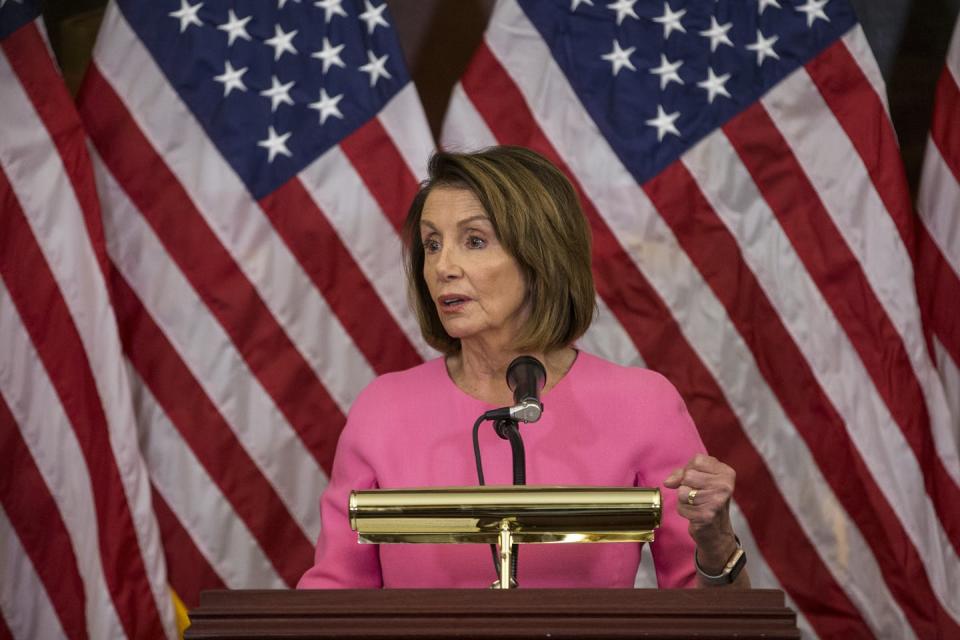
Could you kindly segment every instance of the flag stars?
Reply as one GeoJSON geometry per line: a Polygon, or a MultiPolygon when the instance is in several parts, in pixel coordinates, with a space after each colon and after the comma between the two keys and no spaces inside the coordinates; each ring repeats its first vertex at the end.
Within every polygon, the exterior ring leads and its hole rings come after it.
{"type": "Polygon", "coordinates": [[[779,56],[774,49],[773,46],[780,37],[775,35],[766,39],[758,28],[757,33],[757,40],[752,44],[745,46],[748,50],[756,52],[757,56],[757,65],[760,66],[766,58],[779,59],[779,56]]]}
{"type": "Polygon", "coordinates": [[[732,47],[734,45],[727,35],[734,23],[730,22],[723,25],[719,24],[714,16],[711,16],[711,25],[709,29],[699,32],[701,35],[710,39],[710,44],[711,52],[715,52],[718,46],[725,44],[732,47]]]}
{"type": "Polygon", "coordinates": [[[276,23],[275,28],[275,36],[264,41],[264,43],[274,48],[275,61],[279,60],[282,55],[287,52],[294,54],[298,53],[292,42],[293,38],[298,32],[298,30],[293,30],[285,33],[280,25],[276,23]]]}
{"type": "Polygon", "coordinates": [[[326,73],[331,66],[337,66],[345,69],[345,64],[340,56],[340,52],[344,49],[344,43],[333,47],[328,38],[324,37],[323,42],[323,48],[319,51],[312,53],[311,57],[321,60],[323,64],[322,72],[326,73]]]}
{"type": "Polygon", "coordinates": [[[246,29],[246,24],[252,19],[252,15],[241,19],[238,18],[231,8],[228,12],[228,21],[218,26],[218,29],[226,32],[228,36],[228,46],[231,46],[238,37],[248,41],[252,39],[246,29]]]}
{"type": "Polygon", "coordinates": [[[257,141],[257,146],[267,149],[268,153],[268,163],[272,163],[278,154],[290,157],[293,155],[285,144],[292,134],[289,132],[279,136],[271,125],[268,129],[268,137],[264,140],[257,141]]]}
{"type": "Polygon", "coordinates": [[[773,7],[779,9],[782,7],[777,0],[758,0],[758,12],[761,16],[767,7],[773,7]]]}
{"type": "Polygon", "coordinates": [[[607,5],[607,8],[617,13],[616,22],[619,27],[626,17],[631,17],[635,19],[639,19],[633,8],[637,1],[638,0],[617,0],[617,1],[607,5]]]}
{"type": "Polygon", "coordinates": [[[681,19],[686,13],[685,9],[675,12],[670,8],[669,3],[664,2],[664,14],[653,19],[653,21],[663,25],[664,29],[664,39],[668,39],[670,35],[673,31],[678,31],[682,33],[686,33],[686,29],[682,24],[681,19]]]}
{"type": "Polygon", "coordinates": [[[636,47],[630,47],[626,50],[622,49],[616,38],[613,42],[613,50],[609,53],[601,56],[602,59],[609,61],[612,65],[612,75],[616,76],[621,69],[625,67],[633,71],[637,70],[630,60],[630,56],[635,52],[636,47]]]}
{"type": "Polygon", "coordinates": [[[286,104],[293,105],[294,103],[289,94],[290,89],[296,84],[293,80],[283,85],[276,76],[272,76],[271,84],[271,88],[260,92],[261,96],[270,98],[271,102],[271,111],[275,113],[280,104],[286,104]]]}
{"type": "Polygon", "coordinates": [[[717,95],[721,95],[727,98],[733,98],[725,87],[726,82],[730,79],[731,74],[727,73],[720,76],[716,75],[712,68],[708,67],[707,70],[708,75],[706,80],[697,83],[697,86],[707,91],[708,97],[708,101],[711,105],[717,95]]]}
{"type": "Polygon", "coordinates": [[[683,61],[679,60],[672,62],[667,59],[666,55],[661,54],[661,63],[658,67],[650,69],[651,74],[659,76],[660,80],[660,86],[661,90],[665,89],[671,81],[681,84],[685,84],[678,74],[678,69],[683,65],[683,61]]]}
{"type": "Polygon", "coordinates": [[[679,137],[680,133],[675,124],[676,120],[680,117],[680,112],[675,112],[671,114],[666,113],[661,105],[657,106],[657,117],[646,121],[646,124],[657,129],[658,142],[662,142],[664,138],[668,133],[679,137]]]}
{"type": "Polygon", "coordinates": [[[592,0],[571,0],[571,4],[570,11],[574,13],[581,4],[585,4],[589,6],[594,6],[592,0]]]}
{"type": "Polygon", "coordinates": [[[224,73],[213,78],[224,85],[224,97],[228,96],[233,89],[244,91],[248,90],[241,77],[247,72],[248,68],[234,69],[228,59],[225,63],[225,68],[224,73]]]}
{"type": "Polygon", "coordinates": [[[332,97],[328,96],[325,89],[321,89],[319,100],[308,105],[308,107],[318,111],[320,124],[323,125],[327,118],[331,116],[342,119],[343,116],[338,107],[339,101],[343,98],[343,94],[332,97]]]}
{"type": "Polygon", "coordinates": [[[388,23],[382,15],[386,8],[387,4],[382,4],[378,7],[374,7],[368,0],[363,0],[366,10],[358,16],[367,24],[368,34],[372,34],[377,26],[389,27],[388,23]]]}
{"type": "Polygon", "coordinates": [[[828,22],[830,21],[829,17],[825,14],[824,8],[830,0],[807,0],[805,4],[794,7],[796,11],[806,14],[808,28],[811,28],[814,22],[818,19],[822,19],[828,22]]]}
{"type": "Polygon", "coordinates": [[[184,33],[190,25],[202,26],[202,23],[197,14],[203,3],[199,2],[195,5],[190,5],[188,0],[181,0],[181,9],[169,13],[168,16],[178,19],[180,22],[180,33],[184,33]]]}
{"type": "Polygon", "coordinates": [[[342,6],[342,0],[319,0],[313,5],[324,10],[325,14],[325,23],[330,23],[333,17],[337,15],[344,17],[348,17],[348,15],[342,6]]]}
{"type": "Polygon", "coordinates": [[[392,77],[386,69],[385,66],[389,56],[386,54],[378,59],[373,52],[368,50],[367,52],[368,58],[368,63],[359,67],[359,70],[369,74],[370,83],[370,87],[374,87],[381,76],[390,80],[392,77]]]}

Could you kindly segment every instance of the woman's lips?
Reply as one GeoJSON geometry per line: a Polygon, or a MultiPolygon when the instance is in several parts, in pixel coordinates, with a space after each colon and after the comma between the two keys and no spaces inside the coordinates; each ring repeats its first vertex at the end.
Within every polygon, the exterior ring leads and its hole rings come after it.
{"type": "Polygon", "coordinates": [[[438,298],[438,309],[443,313],[450,314],[459,312],[471,299],[465,296],[453,295],[446,295],[438,298]]]}

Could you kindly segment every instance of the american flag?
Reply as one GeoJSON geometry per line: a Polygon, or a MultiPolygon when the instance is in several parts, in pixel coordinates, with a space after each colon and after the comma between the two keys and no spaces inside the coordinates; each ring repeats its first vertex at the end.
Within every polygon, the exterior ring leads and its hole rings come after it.
{"type": "Polygon", "coordinates": [[[117,324],[108,291],[108,266],[92,169],[82,125],[50,52],[36,2],[0,2],[0,447],[0,637],[37,638],[165,637],[175,632],[158,526],[151,505],[149,479],[139,451],[134,412],[117,324]]]}
{"type": "MultiPolygon", "coordinates": [[[[655,0],[504,0],[497,5],[483,42],[457,87],[444,125],[443,146],[466,149],[503,142],[530,146],[551,158],[573,178],[592,226],[600,318],[582,346],[615,360],[645,363],[670,378],[682,391],[709,451],[738,470],[734,525],[750,552],[749,568],[754,585],[782,588],[800,613],[800,626],[812,635],[828,637],[957,637],[960,632],[960,472],[955,428],[921,322],[916,286],[916,223],[885,99],[883,82],[852,10],[844,0],[655,0]]],[[[941,299],[940,314],[955,316],[955,304],[941,299]]],[[[956,226],[956,194],[945,199],[956,226]]],[[[957,324],[946,324],[944,336],[957,340],[957,324]]]]}
{"type": "MultiPolygon", "coordinates": [[[[945,387],[953,415],[960,416],[960,322],[957,318],[956,304],[943,304],[943,300],[960,301],[960,127],[960,20],[957,21],[947,55],[946,63],[937,87],[930,135],[928,139],[918,200],[918,208],[922,224],[918,230],[920,261],[918,280],[922,309],[932,334],[930,338],[935,359],[945,387]]],[[[960,433],[960,419],[955,419],[954,428],[960,433]]]]}
{"type": "Polygon", "coordinates": [[[109,4],[77,103],[90,138],[121,338],[130,367],[141,450],[146,461],[172,587],[188,605],[196,605],[200,588],[292,587],[311,563],[319,526],[318,505],[345,414],[357,393],[379,373],[411,366],[432,355],[407,309],[398,229],[434,145],[417,95],[404,66],[396,34],[383,1],[122,0],[109,4]]]}

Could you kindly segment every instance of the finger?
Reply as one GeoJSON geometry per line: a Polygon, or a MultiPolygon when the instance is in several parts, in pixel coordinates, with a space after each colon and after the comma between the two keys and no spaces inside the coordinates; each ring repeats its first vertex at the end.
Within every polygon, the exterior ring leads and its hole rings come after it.
{"type": "Polygon", "coordinates": [[[688,469],[684,471],[680,486],[685,486],[700,489],[708,488],[712,490],[732,494],[734,483],[733,477],[729,474],[714,474],[688,469]]]}
{"type": "Polygon", "coordinates": [[[675,489],[680,486],[684,471],[684,469],[675,469],[663,482],[664,486],[668,488],[675,489]]]}
{"type": "Polygon", "coordinates": [[[722,462],[716,458],[712,456],[704,454],[697,454],[689,461],[685,467],[688,470],[695,470],[707,473],[720,474],[728,472],[732,472],[732,468],[722,462]]]}

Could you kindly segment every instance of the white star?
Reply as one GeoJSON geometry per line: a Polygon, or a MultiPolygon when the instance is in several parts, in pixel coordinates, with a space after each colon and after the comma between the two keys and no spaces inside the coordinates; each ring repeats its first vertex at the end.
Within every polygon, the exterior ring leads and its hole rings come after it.
{"type": "Polygon", "coordinates": [[[258,141],[257,145],[267,149],[269,153],[267,162],[272,163],[276,155],[281,154],[291,158],[292,154],[286,146],[287,139],[291,136],[291,131],[279,136],[271,125],[268,129],[268,138],[264,140],[258,141]]]}
{"type": "Polygon", "coordinates": [[[199,2],[195,5],[190,5],[187,0],[181,0],[181,7],[178,11],[171,12],[167,15],[179,19],[180,23],[180,32],[182,33],[192,24],[198,26],[203,26],[197,14],[203,3],[199,2]]]}
{"type": "MultiPolygon", "coordinates": [[[[279,9],[283,9],[285,5],[288,0],[278,0],[278,7],[279,9]]],[[[295,2],[300,3],[300,0],[292,0],[295,2]]]]}
{"type": "Polygon", "coordinates": [[[386,62],[389,56],[386,54],[380,58],[377,58],[372,51],[368,51],[368,63],[359,67],[359,70],[369,74],[370,76],[370,86],[373,87],[381,76],[391,80],[392,76],[388,72],[385,67],[386,62]]]}
{"type": "Polygon", "coordinates": [[[290,32],[284,32],[278,23],[275,26],[275,35],[271,38],[264,41],[267,45],[273,46],[275,53],[275,61],[279,60],[283,53],[288,52],[295,54],[299,53],[292,44],[293,37],[298,33],[298,30],[293,30],[290,32]]]}
{"type": "Polygon", "coordinates": [[[575,12],[577,8],[578,8],[580,4],[586,4],[590,6],[594,6],[592,0],[571,0],[571,6],[570,11],[575,12]]]}
{"type": "Polygon", "coordinates": [[[777,41],[779,37],[775,35],[766,39],[758,28],[757,33],[757,41],[751,45],[747,45],[746,48],[757,53],[757,66],[761,65],[766,58],[769,57],[776,59],[780,59],[773,46],[777,41]]]}
{"type": "Polygon", "coordinates": [[[368,0],[364,0],[366,10],[358,16],[360,19],[367,23],[368,34],[372,34],[377,26],[389,27],[388,22],[384,19],[382,15],[387,5],[383,4],[375,8],[368,0]]]}
{"type": "Polygon", "coordinates": [[[228,22],[218,26],[218,29],[227,32],[228,36],[228,46],[232,46],[237,37],[250,41],[251,37],[246,30],[246,25],[252,18],[252,16],[248,16],[242,19],[238,18],[231,8],[228,12],[228,22]]]}
{"type": "Polygon", "coordinates": [[[339,101],[343,98],[343,94],[332,97],[328,96],[323,88],[320,91],[320,97],[318,101],[308,105],[309,108],[319,111],[320,125],[324,124],[326,119],[330,116],[334,116],[342,119],[343,116],[338,107],[339,101]]]}
{"type": "Polygon", "coordinates": [[[617,12],[617,17],[616,19],[617,25],[620,25],[625,17],[629,16],[635,19],[639,19],[633,8],[637,1],[638,0],[617,0],[617,1],[607,5],[607,8],[617,12]]]}
{"type": "Polygon", "coordinates": [[[725,87],[725,83],[730,79],[731,74],[727,73],[717,77],[712,69],[708,67],[708,75],[707,79],[701,82],[697,83],[697,86],[703,88],[708,92],[708,102],[712,104],[713,100],[717,95],[721,95],[731,99],[732,97],[725,87]]]}
{"type": "Polygon", "coordinates": [[[779,9],[782,7],[777,0],[759,0],[758,9],[758,13],[762,15],[764,11],[768,6],[772,6],[779,9]]]}
{"type": "Polygon", "coordinates": [[[323,42],[323,49],[312,54],[311,57],[322,60],[323,64],[323,73],[327,72],[330,66],[335,65],[344,68],[345,64],[339,54],[345,45],[341,44],[335,47],[331,45],[328,38],[324,37],[323,42]]]}
{"type": "Polygon", "coordinates": [[[339,15],[345,17],[349,16],[342,7],[342,0],[320,0],[314,3],[315,7],[322,8],[325,12],[325,22],[329,23],[334,15],[339,15]]]}
{"type": "Polygon", "coordinates": [[[830,21],[824,10],[825,6],[830,0],[806,0],[806,4],[800,6],[796,6],[795,10],[806,14],[807,18],[808,28],[811,28],[816,19],[822,19],[828,22],[830,21]]]}
{"type": "Polygon", "coordinates": [[[710,38],[711,52],[714,52],[719,45],[724,44],[731,46],[734,45],[727,35],[732,27],[732,22],[721,25],[717,22],[715,16],[711,16],[711,25],[709,29],[700,32],[700,35],[710,38]]]}
{"type": "Polygon", "coordinates": [[[295,85],[294,81],[282,85],[276,76],[272,76],[272,84],[271,88],[260,92],[260,95],[271,99],[271,111],[275,112],[281,103],[292,105],[295,104],[289,94],[290,89],[295,85]]]}
{"type": "Polygon", "coordinates": [[[626,67],[632,71],[636,71],[635,67],[632,63],[629,58],[635,51],[637,47],[631,47],[625,50],[621,48],[621,46],[616,39],[613,42],[613,49],[610,53],[600,56],[604,59],[612,63],[612,73],[615,77],[621,68],[626,67]]]}
{"type": "MultiPolygon", "coordinates": [[[[0,8],[4,8],[2,7],[6,4],[7,0],[0,0],[0,8]]],[[[22,4],[22,0],[11,0],[14,2],[18,4],[22,4]]]]}
{"type": "Polygon", "coordinates": [[[683,61],[679,60],[675,62],[670,62],[664,54],[661,54],[661,62],[660,66],[650,70],[651,73],[660,77],[660,82],[661,90],[665,88],[672,80],[680,84],[684,84],[677,71],[683,65],[683,61]]]}
{"type": "Polygon", "coordinates": [[[215,76],[215,80],[224,84],[224,97],[228,96],[233,89],[238,89],[244,91],[248,90],[242,80],[242,76],[249,69],[246,67],[239,69],[234,69],[228,59],[225,63],[225,69],[222,75],[215,76]]]}
{"type": "Polygon", "coordinates": [[[653,21],[664,25],[664,38],[667,39],[674,30],[687,33],[680,20],[685,14],[687,10],[683,9],[677,12],[673,12],[668,3],[664,1],[664,14],[659,17],[653,18],[653,21]]]}
{"type": "Polygon", "coordinates": [[[657,129],[658,141],[662,141],[666,134],[670,133],[679,137],[680,133],[674,123],[680,117],[680,112],[675,112],[669,115],[664,112],[662,106],[658,105],[657,110],[657,117],[646,121],[646,124],[657,129]]]}

